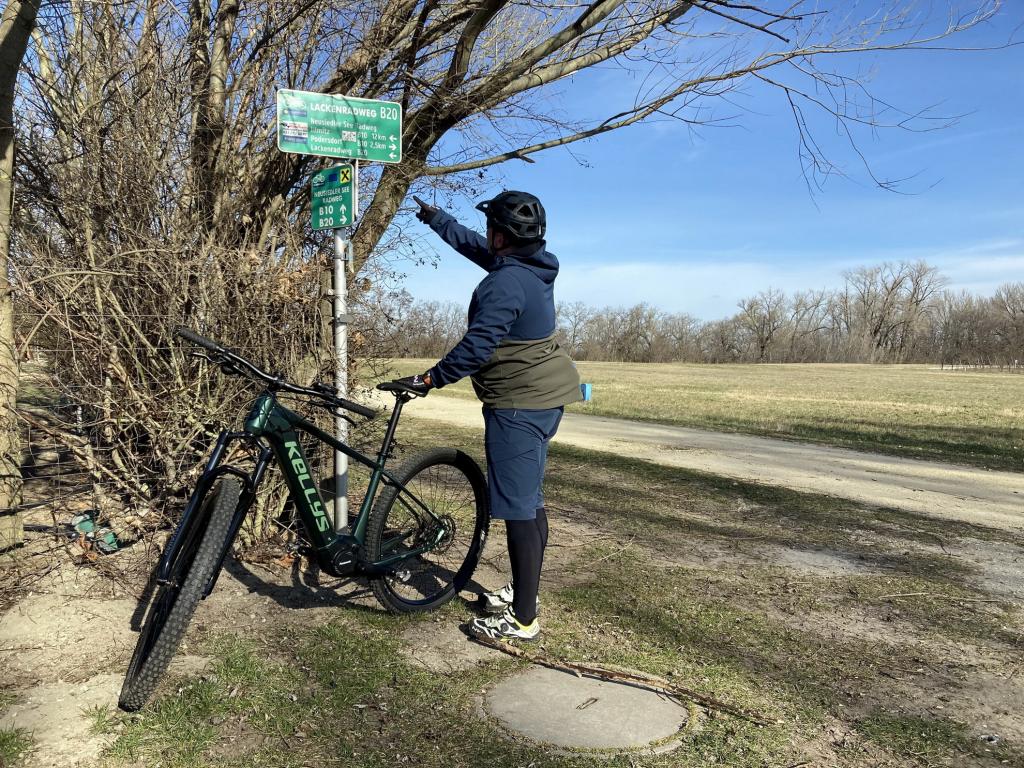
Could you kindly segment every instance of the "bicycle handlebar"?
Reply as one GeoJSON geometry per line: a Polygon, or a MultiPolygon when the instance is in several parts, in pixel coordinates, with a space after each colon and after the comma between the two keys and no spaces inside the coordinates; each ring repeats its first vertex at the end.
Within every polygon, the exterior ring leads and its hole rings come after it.
{"type": "Polygon", "coordinates": [[[183,338],[214,353],[223,354],[227,351],[212,341],[183,326],[175,327],[174,334],[183,338]]]}
{"type": "Polygon", "coordinates": [[[174,333],[190,342],[207,350],[217,356],[223,362],[239,370],[244,376],[247,369],[251,377],[263,381],[272,389],[317,398],[370,419],[377,415],[377,411],[339,396],[330,388],[325,385],[318,385],[320,388],[306,388],[291,383],[280,377],[265,372],[249,360],[205,337],[183,326],[175,327],[174,333]]]}

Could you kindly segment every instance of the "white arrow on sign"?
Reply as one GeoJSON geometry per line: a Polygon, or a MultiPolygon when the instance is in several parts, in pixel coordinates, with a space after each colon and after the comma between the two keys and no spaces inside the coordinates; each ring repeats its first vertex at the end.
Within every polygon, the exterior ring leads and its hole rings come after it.
{"type": "Polygon", "coordinates": [[[396,156],[394,152],[393,151],[389,153],[389,158],[393,160],[396,156]]]}
{"type": "Polygon", "coordinates": [[[343,216],[347,213],[347,206],[341,204],[340,209],[340,210],[343,216]]]}

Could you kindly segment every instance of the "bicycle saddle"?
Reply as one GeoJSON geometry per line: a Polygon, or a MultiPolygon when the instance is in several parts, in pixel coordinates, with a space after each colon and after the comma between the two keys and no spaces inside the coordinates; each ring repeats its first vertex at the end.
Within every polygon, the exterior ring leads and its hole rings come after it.
{"type": "Polygon", "coordinates": [[[404,394],[415,397],[425,397],[427,393],[407,385],[394,381],[380,382],[375,388],[381,391],[390,392],[398,394],[404,394]]]}

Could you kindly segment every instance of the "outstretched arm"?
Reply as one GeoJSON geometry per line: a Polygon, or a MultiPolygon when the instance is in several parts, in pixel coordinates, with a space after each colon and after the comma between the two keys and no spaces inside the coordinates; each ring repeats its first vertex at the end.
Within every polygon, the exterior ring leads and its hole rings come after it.
{"type": "Polygon", "coordinates": [[[420,205],[420,210],[417,214],[418,218],[429,226],[442,237],[447,244],[485,270],[491,273],[498,265],[497,259],[489,252],[486,239],[476,232],[458,223],[452,216],[437,208],[430,206],[414,196],[414,200],[420,205]]]}

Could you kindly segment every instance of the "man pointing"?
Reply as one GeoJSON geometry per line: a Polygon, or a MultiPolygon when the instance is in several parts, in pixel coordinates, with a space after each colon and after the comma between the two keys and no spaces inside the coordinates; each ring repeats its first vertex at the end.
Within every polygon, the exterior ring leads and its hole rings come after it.
{"type": "Polygon", "coordinates": [[[540,630],[537,615],[539,580],[549,530],[541,492],[548,444],[559,425],[565,405],[582,399],[576,367],[554,339],[556,327],[553,287],[559,267],[556,257],[545,249],[546,215],[538,198],[524,192],[506,191],[476,207],[487,216],[486,238],[458,223],[451,215],[414,197],[420,208],[417,217],[432,228],[446,243],[487,272],[470,299],[467,333],[449,353],[427,372],[401,381],[424,389],[445,387],[469,375],[483,408],[491,516],[505,521],[513,581],[500,590],[482,595],[481,603],[488,617],[475,619],[466,627],[471,633],[495,639],[536,640],[540,630]]]}

